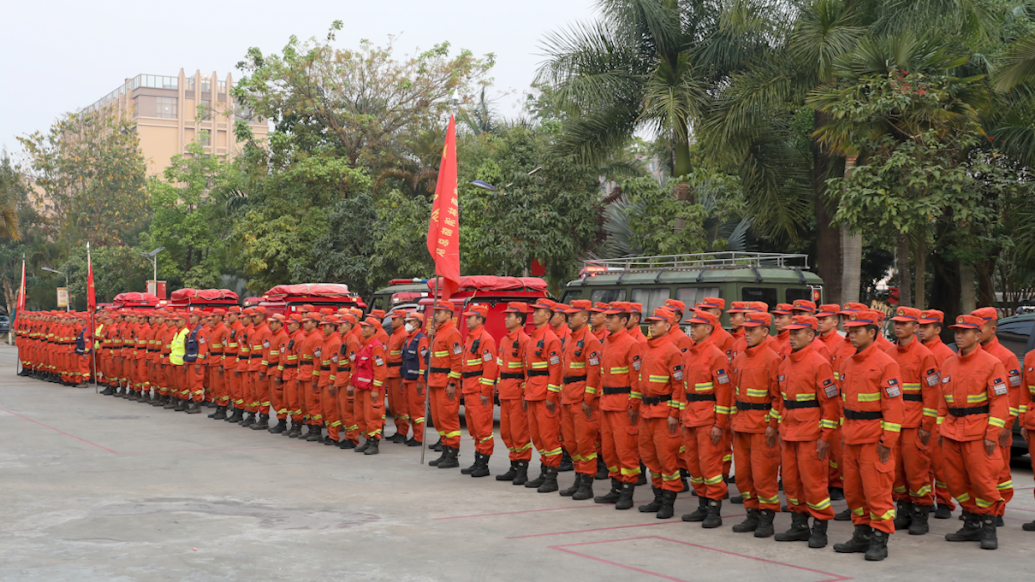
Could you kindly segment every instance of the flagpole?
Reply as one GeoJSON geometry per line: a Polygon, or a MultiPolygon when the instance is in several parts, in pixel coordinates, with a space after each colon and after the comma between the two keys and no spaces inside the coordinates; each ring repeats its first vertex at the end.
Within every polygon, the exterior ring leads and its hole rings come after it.
{"type": "MultiPolygon", "coordinates": [[[[97,394],[99,389],[98,387],[96,353],[95,347],[97,342],[96,337],[95,316],[96,306],[94,305],[92,309],[89,303],[89,294],[90,290],[88,288],[88,321],[91,343],[89,347],[91,355],[92,365],[91,369],[95,388],[95,394],[97,394]]],[[[92,263],[90,251],[90,243],[87,241],[88,267],[92,276],[92,263]]]]}
{"type": "MultiPolygon", "coordinates": [[[[425,458],[425,453],[427,449],[426,442],[426,426],[427,428],[430,412],[430,387],[425,380],[424,422],[422,425],[422,438],[421,457],[420,464],[424,464],[425,458]]],[[[438,301],[438,289],[439,277],[436,273],[431,311],[432,321],[434,324],[435,307],[438,301]]],[[[426,380],[430,377],[430,356],[433,350],[434,344],[433,344],[435,332],[437,331],[437,325],[432,327],[429,336],[429,357],[426,380]]]]}

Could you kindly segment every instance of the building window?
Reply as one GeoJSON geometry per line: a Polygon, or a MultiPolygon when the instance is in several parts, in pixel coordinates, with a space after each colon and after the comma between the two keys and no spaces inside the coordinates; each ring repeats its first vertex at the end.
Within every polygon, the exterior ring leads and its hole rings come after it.
{"type": "Polygon", "coordinates": [[[166,118],[175,119],[178,115],[178,98],[174,97],[157,97],[157,112],[156,116],[160,118],[166,118]]]}
{"type": "Polygon", "coordinates": [[[207,78],[203,78],[202,80],[201,87],[201,91],[204,92],[211,92],[211,80],[207,78]]]}
{"type": "Polygon", "coordinates": [[[200,131],[199,138],[201,146],[211,146],[211,135],[209,130],[204,129],[200,131]]]}

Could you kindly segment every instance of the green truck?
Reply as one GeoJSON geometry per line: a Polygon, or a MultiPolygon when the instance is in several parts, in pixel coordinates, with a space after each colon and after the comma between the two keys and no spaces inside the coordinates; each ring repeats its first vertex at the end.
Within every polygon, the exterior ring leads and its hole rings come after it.
{"type": "MultiPolygon", "coordinates": [[[[683,319],[689,317],[694,305],[707,296],[725,298],[728,309],[733,301],[763,301],[773,308],[779,303],[791,303],[797,299],[807,299],[821,304],[823,280],[809,270],[808,255],[798,254],[736,252],[719,252],[698,254],[591,260],[585,261],[580,278],[568,283],[563,292],[563,303],[576,299],[589,299],[595,302],[630,301],[643,304],[645,314],[660,306],[669,298],[681,300],[688,307],[683,319]]],[[[724,316],[724,324],[728,325],[728,317],[724,316]]]]}

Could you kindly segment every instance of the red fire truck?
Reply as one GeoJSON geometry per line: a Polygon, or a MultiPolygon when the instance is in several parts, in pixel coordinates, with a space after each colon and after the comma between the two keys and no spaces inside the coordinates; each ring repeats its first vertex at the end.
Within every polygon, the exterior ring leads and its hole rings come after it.
{"type": "Polygon", "coordinates": [[[205,289],[201,290],[188,288],[174,291],[170,297],[167,306],[176,309],[185,309],[189,311],[200,310],[204,312],[209,312],[216,308],[226,308],[239,305],[239,296],[234,292],[227,289],[205,289]]]}
{"type": "MultiPolygon", "coordinates": [[[[467,332],[465,318],[461,315],[469,305],[484,304],[490,308],[485,328],[498,343],[507,333],[504,322],[505,316],[504,312],[508,302],[522,302],[533,303],[540,298],[548,297],[547,284],[543,279],[530,277],[466,276],[460,278],[460,287],[449,299],[456,307],[454,313],[454,322],[465,340],[467,332]]],[[[418,301],[418,310],[425,311],[433,303],[430,296],[418,301]]],[[[530,313],[526,321],[526,332],[531,332],[535,327],[530,313]]],[[[436,282],[433,278],[427,284],[433,295],[436,282]]]]}
{"type": "Polygon", "coordinates": [[[286,315],[296,312],[302,305],[312,305],[317,309],[328,307],[334,310],[344,307],[358,307],[362,309],[366,306],[359,297],[349,291],[347,285],[341,284],[319,283],[284,285],[276,286],[265,293],[259,305],[264,307],[268,315],[279,313],[286,315]]]}
{"type": "Polygon", "coordinates": [[[152,294],[136,292],[127,292],[116,295],[110,305],[115,308],[150,309],[154,309],[158,306],[160,301],[158,297],[152,294]]]}

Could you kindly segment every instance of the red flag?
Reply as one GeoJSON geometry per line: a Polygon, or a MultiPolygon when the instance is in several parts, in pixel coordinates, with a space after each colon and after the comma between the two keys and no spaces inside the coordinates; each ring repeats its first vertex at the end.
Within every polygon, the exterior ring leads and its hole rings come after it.
{"type": "Polygon", "coordinates": [[[459,286],[460,272],[459,241],[459,223],[455,123],[452,115],[449,122],[439,173],[427,239],[427,248],[435,262],[435,273],[443,278],[442,299],[447,301],[459,286]]]}
{"type": "Polygon", "coordinates": [[[26,300],[25,296],[26,292],[26,269],[25,260],[23,256],[23,261],[20,285],[16,307],[15,321],[17,321],[25,307],[26,300]]]}
{"type": "Polygon", "coordinates": [[[89,243],[87,243],[88,259],[87,297],[87,311],[92,319],[97,303],[96,301],[94,279],[92,268],[92,262],[89,247],[89,243]]]}

